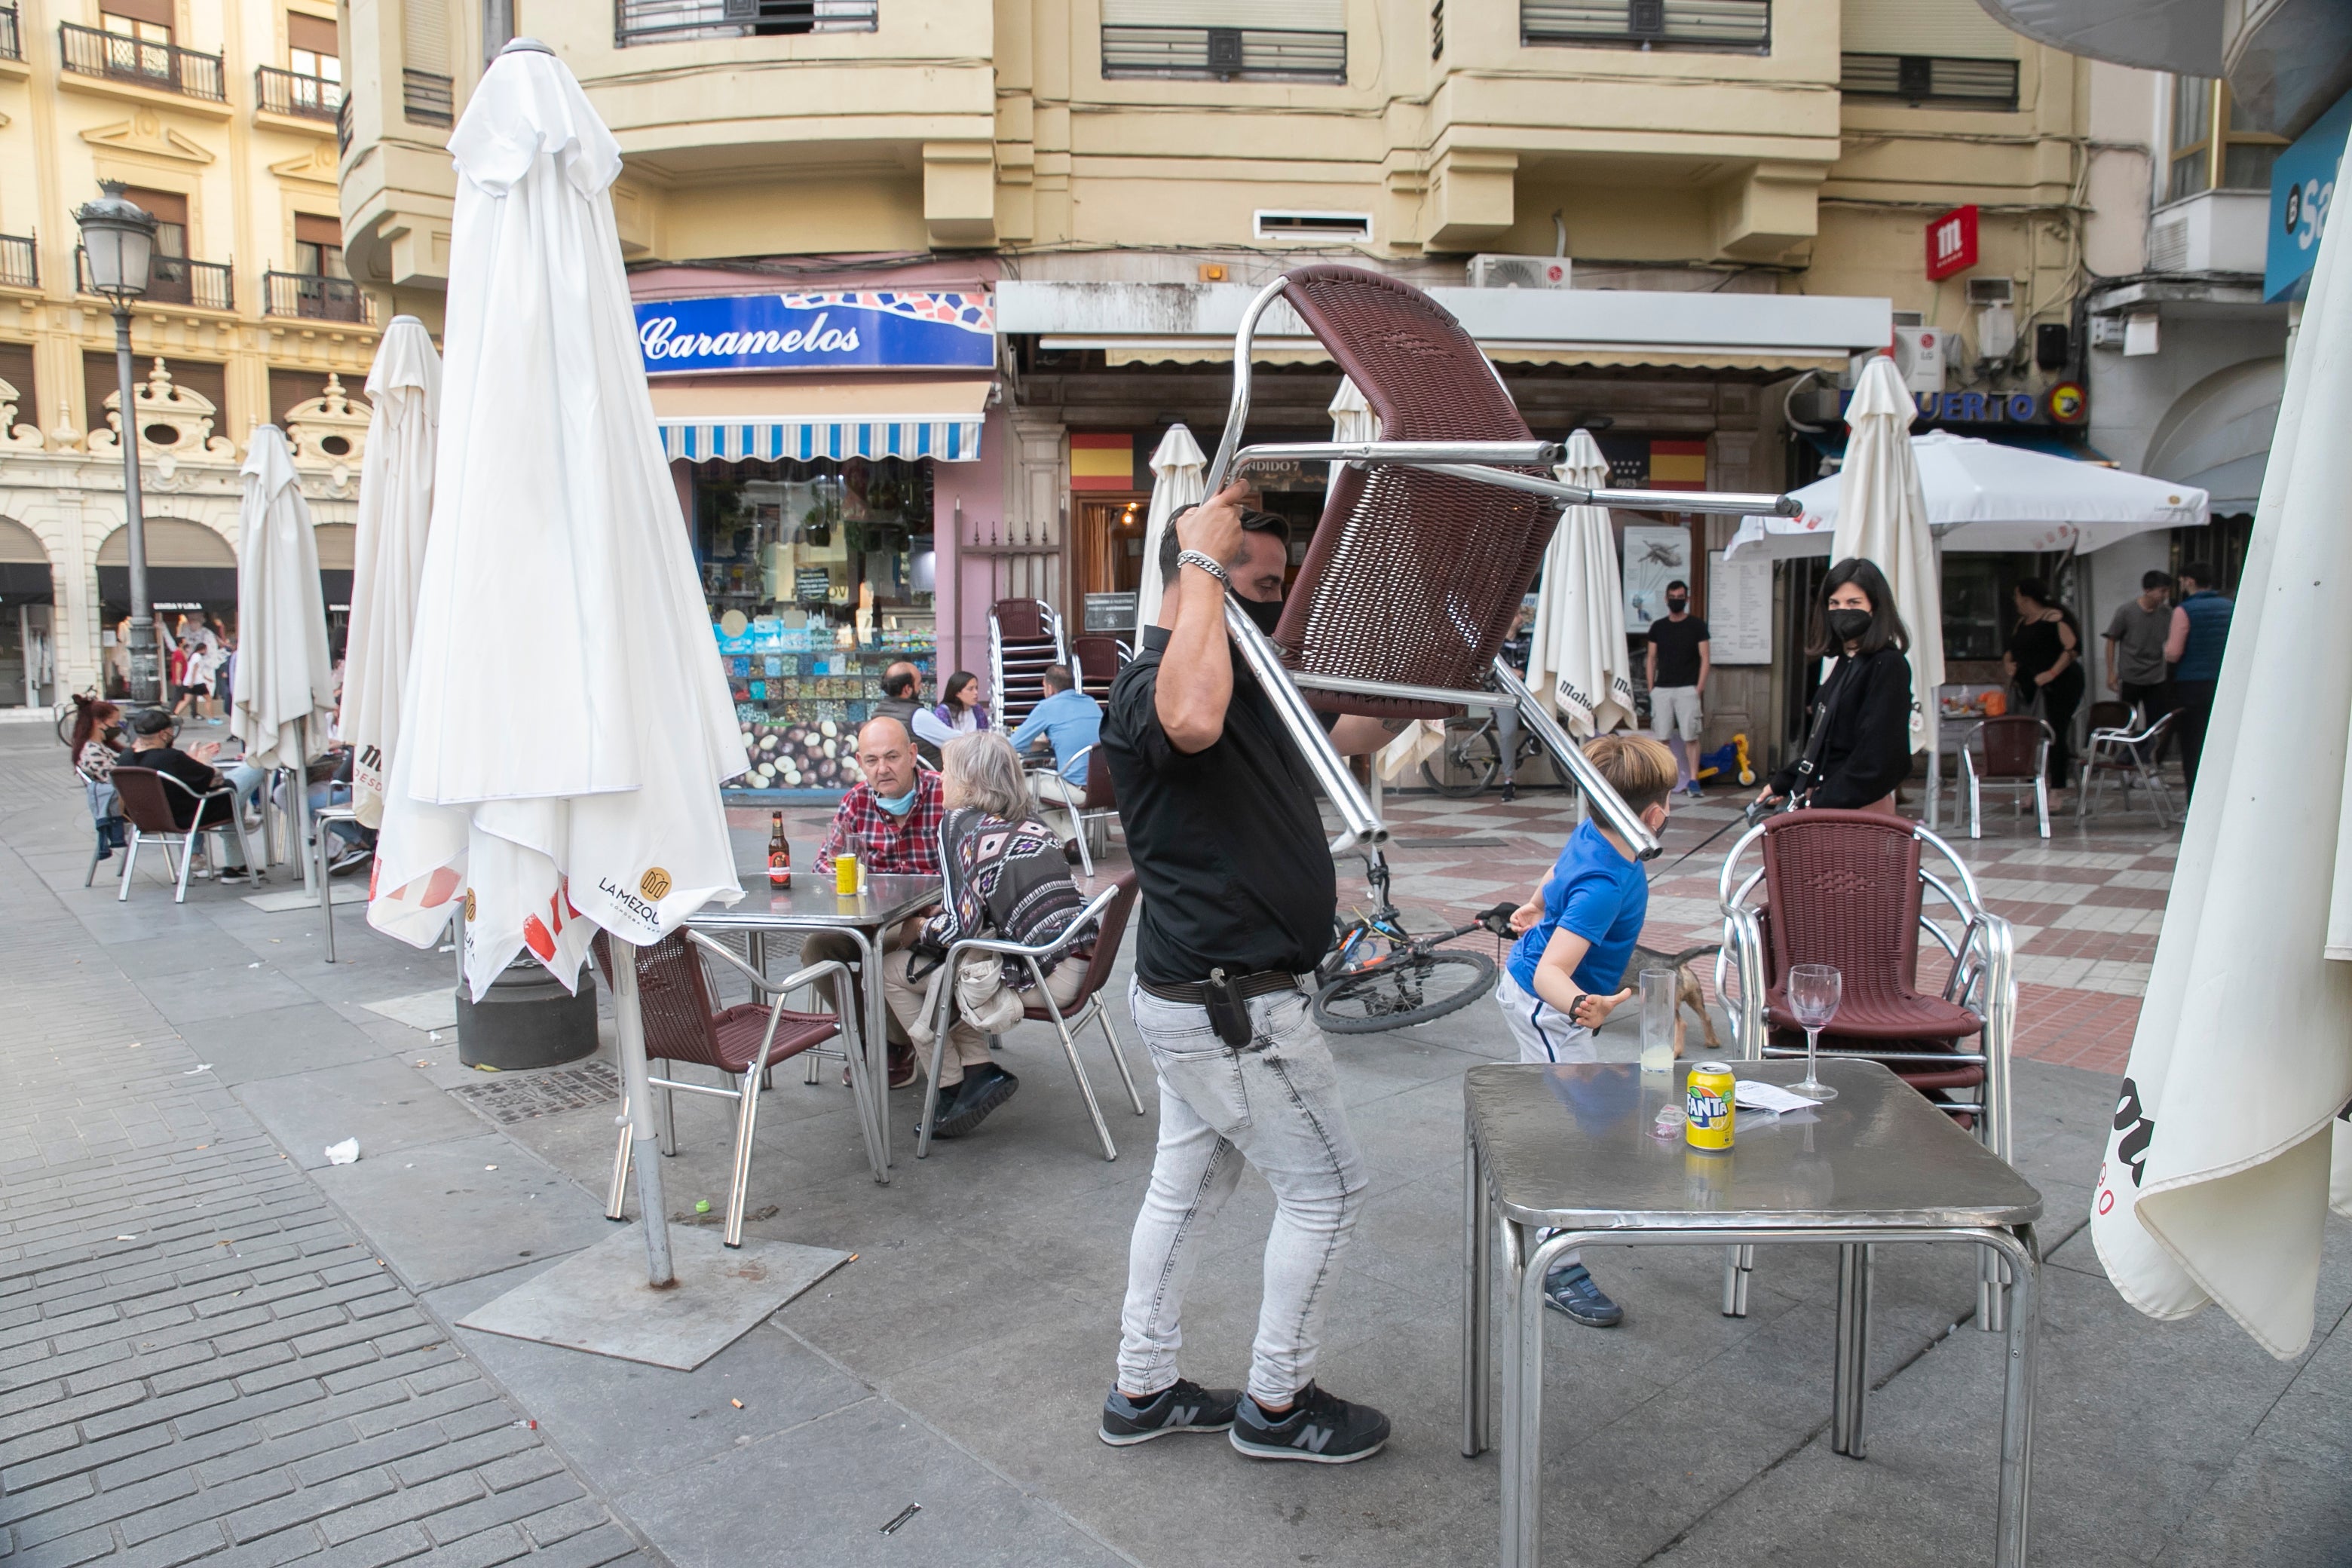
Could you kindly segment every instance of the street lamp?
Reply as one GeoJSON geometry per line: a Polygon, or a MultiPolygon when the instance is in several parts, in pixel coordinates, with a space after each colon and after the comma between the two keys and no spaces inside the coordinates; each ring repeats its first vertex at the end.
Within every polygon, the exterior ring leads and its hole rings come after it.
{"type": "Polygon", "coordinates": [[[121,182],[103,181],[100,197],[75,212],[94,289],[112,301],[119,384],[119,427],[123,456],[131,607],[129,627],[130,697],[135,703],[156,704],[162,700],[152,605],[148,592],[131,349],[130,302],[147,292],[156,224],[154,217],[124,197],[121,182]]]}

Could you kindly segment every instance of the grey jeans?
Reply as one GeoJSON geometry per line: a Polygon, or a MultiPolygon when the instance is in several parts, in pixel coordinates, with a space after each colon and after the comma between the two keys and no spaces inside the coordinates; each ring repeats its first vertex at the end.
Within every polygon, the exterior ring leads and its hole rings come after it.
{"type": "Polygon", "coordinates": [[[1202,1006],[1168,1002],[1130,984],[1129,1007],[1156,1068],[1160,1096],[1159,1140],[1152,1178],[1132,1236],[1117,1382],[1130,1395],[1150,1396],[1176,1381],[1182,1304],[1206,1227],[1235,1190],[1244,1160],[1262,1173],[1277,1205],[1264,1255],[1263,1297],[1248,1388],[1262,1404],[1283,1406],[1310,1380],[1339,1258],[1352,1233],[1368,1179],[1340,1100],[1330,1052],[1301,993],[1279,993],[1249,1002],[1255,1035],[1249,1048],[1232,1050],[1215,1035],[1202,1006]]]}

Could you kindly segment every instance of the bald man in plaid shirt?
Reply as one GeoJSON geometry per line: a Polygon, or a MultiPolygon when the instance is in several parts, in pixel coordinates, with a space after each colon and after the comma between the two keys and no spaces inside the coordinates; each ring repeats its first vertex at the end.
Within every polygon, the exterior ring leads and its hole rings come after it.
{"type": "MultiPolygon", "coordinates": [[[[848,852],[854,837],[860,862],[869,875],[941,875],[938,851],[943,808],[939,775],[919,767],[912,740],[898,719],[884,717],[868,720],[858,733],[856,758],[863,780],[845,795],[814,864],[818,875],[831,876],[836,856],[848,852]]],[[[803,964],[834,959],[856,964],[861,954],[847,933],[821,931],[809,934],[801,948],[803,964]]],[[[912,1044],[895,1017],[888,1017],[890,1088],[905,1088],[916,1082],[918,1068],[912,1044]]],[[[885,952],[903,946],[904,933],[921,922],[919,914],[881,934],[885,952]]],[[[869,1026],[864,1009],[865,986],[855,987],[862,1029],[869,1026]]]]}

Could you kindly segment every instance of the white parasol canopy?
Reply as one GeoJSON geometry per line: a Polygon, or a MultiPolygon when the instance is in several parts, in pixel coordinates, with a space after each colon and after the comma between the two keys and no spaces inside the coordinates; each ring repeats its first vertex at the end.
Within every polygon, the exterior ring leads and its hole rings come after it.
{"type": "MultiPolygon", "coordinates": [[[[1581,739],[1632,724],[1634,715],[1618,553],[1609,511],[1602,507],[1566,507],[1549,543],[1539,580],[1527,678],[1530,692],[1549,703],[1570,733],[1581,739]]],[[[1579,429],[1570,435],[1556,475],[1561,482],[1590,489],[1609,486],[1608,463],[1589,431],[1579,429]]]]}
{"type": "Polygon", "coordinates": [[[405,677],[430,517],[442,363],[419,319],[401,314],[392,319],[365,384],[373,412],[362,469],[340,734],[353,749],[354,808],[362,824],[378,826],[399,727],[401,689],[405,677]]]}
{"type": "MultiPolygon", "coordinates": [[[[2095,551],[2126,537],[2156,530],[2204,525],[2208,520],[2207,492],[2177,483],[1937,430],[1910,437],[1930,525],[1942,550],[1984,552],[2095,551]]],[[[1773,558],[1827,553],[1837,527],[1846,476],[1843,471],[1791,492],[1805,509],[1800,517],[1747,517],[1726,550],[1727,558],[1756,549],[1773,558]]]]}
{"type": "Polygon", "coordinates": [[[1149,506],[1138,595],[1137,642],[1139,647],[1143,629],[1156,624],[1161,598],[1160,552],[1171,516],[1184,507],[1204,500],[1206,458],[1187,426],[1180,423],[1171,426],[1149,461],[1155,478],[1149,506]]]}
{"type": "Polygon", "coordinates": [[[1831,556],[1833,562],[1859,557],[1873,561],[1885,576],[1908,637],[1914,702],[1911,720],[1913,750],[1934,749],[1937,706],[1931,699],[1944,681],[1939,575],[1919,466],[1907,432],[1918,411],[1889,357],[1878,354],[1867,362],[1846,413],[1852,435],[1839,479],[1848,503],[1838,511],[1831,556]]]}
{"type": "MultiPolygon", "coordinates": [[[[2198,779],[2117,1112],[2093,1203],[2092,1237],[2111,1281],[2138,1310],[2161,1320],[2185,1317],[2215,1300],[2275,1357],[2292,1359],[2308,1344],[2330,1192],[2331,1152],[2352,1142],[2340,1114],[2352,1095],[2352,628],[2341,610],[2352,583],[2352,533],[2342,522],[2352,485],[2352,258],[2344,225],[2324,236],[2287,380],[2198,779]],[[2336,822],[2334,854],[2313,838],[2336,822]]],[[[2352,1183],[2334,1194],[2338,1212],[2352,1212],[2352,1183]]]]}
{"type": "Polygon", "coordinates": [[[1343,375],[1327,411],[1332,419],[1334,442],[1370,442],[1378,438],[1379,423],[1362,393],[1350,377],[1343,375]]]}
{"type": "Polygon", "coordinates": [[[326,750],[335,704],[322,589],[311,513],[299,490],[290,450],[278,426],[257,426],[242,470],[244,484],[238,549],[238,657],[231,732],[243,741],[246,761],[258,768],[298,767],[326,750]]]}
{"type": "Polygon", "coordinates": [[[466,902],[465,973],[476,999],[525,943],[553,975],[574,988],[593,923],[634,944],[652,943],[709,900],[740,898],[718,785],[747,766],[674,486],[658,444],[608,189],[622,166],[617,145],[568,69],[541,46],[519,40],[487,70],[449,143],[457,169],[445,341],[448,350],[432,516],[369,921],[420,947],[434,942],[461,886],[466,902]]]}

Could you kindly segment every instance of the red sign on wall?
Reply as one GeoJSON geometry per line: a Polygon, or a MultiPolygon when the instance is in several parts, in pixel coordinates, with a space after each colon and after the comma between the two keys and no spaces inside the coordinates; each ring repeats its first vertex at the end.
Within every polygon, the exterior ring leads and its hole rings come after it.
{"type": "Polygon", "coordinates": [[[1929,281],[1937,281],[1974,267],[1979,259],[1979,206],[1970,205],[1958,207],[1930,221],[1926,231],[1926,276],[1929,281]]]}

